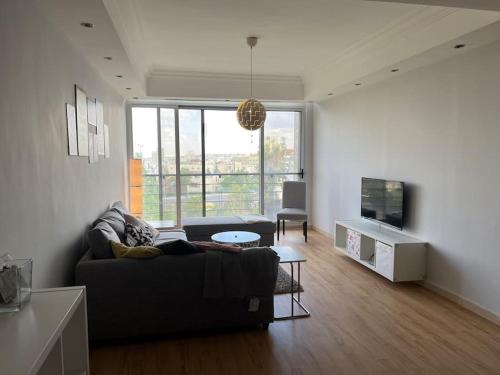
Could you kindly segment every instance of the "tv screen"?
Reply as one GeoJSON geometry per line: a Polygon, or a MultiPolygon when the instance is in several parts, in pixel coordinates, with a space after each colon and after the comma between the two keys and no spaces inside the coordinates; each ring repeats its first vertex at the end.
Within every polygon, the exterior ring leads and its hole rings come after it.
{"type": "Polygon", "coordinates": [[[362,177],[361,217],[372,219],[389,225],[401,229],[403,228],[403,213],[404,183],[399,181],[393,181],[368,178],[362,177]]]}

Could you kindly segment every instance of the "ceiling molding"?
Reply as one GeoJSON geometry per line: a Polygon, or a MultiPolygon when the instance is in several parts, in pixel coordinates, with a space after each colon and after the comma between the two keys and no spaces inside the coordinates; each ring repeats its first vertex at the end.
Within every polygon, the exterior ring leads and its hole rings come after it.
{"type": "Polygon", "coordinates": [[[416,4],[420,5],[441,6],[463,8],[471,9],[484,10],[500,11],[500,2],[497,0],[363,0],[368,1],[392,3],[416,4]]]}
{"type": "Polygon", "coordinates": [[[355,82],[380,70],[388,70],[401,62],[456,39],[464,35],[480,29],[500,20],[500,12],[475,11],[460,9],[433,8],[427,7],[412,19],[389,26],[373,37],[369,37],[369,42],[364,41],[346,51],[330,62],[304,74],[305,100],[318,100],[323,98],[329,93],[345,86],[353,87],[355,82]]]}
{"type": "Polygon", "coordinates": [[[137,72],[121,42],[113,23],[106,9],[101,0],[88,0],[84,1],[74,0],[44,0],[38,2],[40,7],[44,12],[48,20],[67,37],[71,43],[94,68],[106,82],[125,98],[145,96],[146,82],[144,75],[137,72]],[[79,24],[83,21],[92,23],[96,26],[90,29],[84,28],[79,24]],[[111,56],[112,60],[105,60],[106,56],[111,56]],[[118,74],[123,78],[117,78],[118,74]]]}
{"type": "Polygon", "coordinates": [[[441,21],[445,18],[458,11],[456,9],[448,8],[436,8],[427,7],[420,8],[409,14],[399,19],[393,23],[354,44],[347,49],[339,53],[336,57],[321,65],[315,68],[320,70],[322,67],[334,65],[356,57],[372,49],[376,48],[380,45],[403,35],[409,35],[431,25],[441,21]]]}
{"type": "Polygon", "coordinates": [[[141,20],[140,14],[141,10],[138,6],[136,2],[130,2],[111,0],[102,0],[108,14],[117,32],[119,38],[124,49],[136,72],[145,79],[147,72],[147,66],[140,60],[135,58],[127,51],[131,51],[134,48],[140,48],[140,47],[146,39],[144,31],[144,26],[141,20]],[[130,11],[127,13],[131,15],[131,20],[125,21],[122,16],[123,14],[123,7],[131,7],[130,11]],[[133,29],[138,34],[132,34],[133,29]]]}
{"type": "MultiPolygon", "coordinates": [[[[158,69],[154,69],[147,75],[151,78],[173,78],[194,79],[217,80],[229,80],[250,82],[250,74],[214,73],[216,72],[199,72],[173,71],[158,69]]],[[[280,82],[287,82],[299,84],[302,84],[302,78],[298,76],[268,75],[253,75],[253,81],[280,82]]]]}
{"type": "MultiPolygon", "coordinates": [[[[190,99],[227,99],[240,100],[250,96],[250,75],[192,72],[154,71],[147,79],[147,85],[146,92],[149,97],[177,98],[190,99]]],[[[304,97],[304,86],[300,77],[274,76],[264,76],[260,75],[254,77],[253,92],[258,100],[274,100],[301,101],[304,97]]]]}

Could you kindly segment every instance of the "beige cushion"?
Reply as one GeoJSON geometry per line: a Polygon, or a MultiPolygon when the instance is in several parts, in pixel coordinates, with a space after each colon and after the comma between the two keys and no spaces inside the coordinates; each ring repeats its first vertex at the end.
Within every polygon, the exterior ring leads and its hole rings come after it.
{"type": "Polygon", "coordinates": [[[150,258],[158,256],[162,254],[161,250],[155,247],[150,246],[146,246],[128,247],[124,244],[113,241],[111,241],[111,246],[113,253],[116,258],[150,258]]]}

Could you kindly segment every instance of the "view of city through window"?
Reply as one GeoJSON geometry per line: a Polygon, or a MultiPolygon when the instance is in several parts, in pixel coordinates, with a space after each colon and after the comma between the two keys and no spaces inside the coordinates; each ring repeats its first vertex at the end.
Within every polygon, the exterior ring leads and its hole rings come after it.
{"type": "Polygon", "coordinates": [[[133,158],[142,159],[143,171],[143,196],[144,218],[151,220],[178,220],[178,204],[180,209],[180,217],[244,215],[264,213],[268,218],[275,218],[276,211],[281,208],[282,183],[286,180],[296,180],[300,178],[300,147],[301,111],[268,111],[264,128],[264,142],[261,148],[261,131],[251,132],[239,127],[234,109],[182,109],[147,107],[132,107],[133,158]],[[178,137],[176,136],[175,111],[178,111],[178,137]],[[265,167],[261,171],[261,158],[265,167]]]}

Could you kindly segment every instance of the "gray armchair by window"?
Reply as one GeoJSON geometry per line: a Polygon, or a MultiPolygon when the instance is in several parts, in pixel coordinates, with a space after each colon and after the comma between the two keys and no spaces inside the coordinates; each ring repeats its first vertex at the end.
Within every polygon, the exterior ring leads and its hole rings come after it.
{"type": "Polygon", "coordinates": [[[277,238],[279,242],[280,228],[280,222],[283,221],[283,235],[285,235],[285,220],[296,221],[301,221],[303,224],[303,234],[307,243],[307,218],[308,218],[306,210],[306,183],[297,181],[285,181],[283,184],[283,190],[282,209],[277,214],[277,238]]]}

